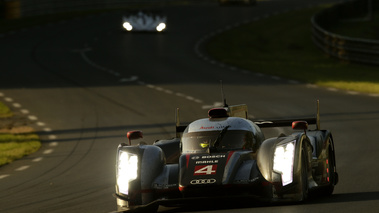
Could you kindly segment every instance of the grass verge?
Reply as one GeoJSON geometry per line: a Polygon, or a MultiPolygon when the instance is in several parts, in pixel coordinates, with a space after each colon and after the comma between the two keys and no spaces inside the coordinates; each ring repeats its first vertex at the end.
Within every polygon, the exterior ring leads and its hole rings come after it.
{"type": "MultiPolygon", "coordinates": [[[[311,38],[311,25],[310,20],[313,15],[319,11],[331,6],[329,5],[324,5],[313,8],[290,12],[285,14],[278,15],[244,25],[222,33],[214,37],[204,46],[207,53],[212,57],[220,62],[256,72],[263,73],[315,84],[322,86],[367,93],[379,93],[379,76],[378,67],[367,65],[355,64],[329,57],[316,47],[311,38]]],[[[346,30],[353,31],[356,29],[350,28],[346,30]]]]}
{"type": "Polygon", "coordinates": [[[34,152],[38,150],[41,146],[40,140],[38,135],[34,133],[32,128],[23,126],[23,127],[2,128],[2,124],[4,119],[10,120],[13,116],[13,112],[4,104],[0,102],[0,166],[10,163],[15,160],[19,159],[34,152]]]}
{"type": "Polygon", "coordinates": [[[0,166],[21,158],[34,152],[38,150],[41,146],[38,135],[31,132],[27,133],[16,133],[18,134],[10,133],[0,133],[0,166]]]}
{"type": "Polygon", "coordinates": [[[1,101],[0,103],[0,118],[5,118],[13,116],[13,114],[11,110],[4,104],[1,101]]]}

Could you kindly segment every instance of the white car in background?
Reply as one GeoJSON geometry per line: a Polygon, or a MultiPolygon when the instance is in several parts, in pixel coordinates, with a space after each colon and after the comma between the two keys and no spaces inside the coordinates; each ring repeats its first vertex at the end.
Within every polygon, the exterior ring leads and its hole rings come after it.
{"type": "Polygon", "coordinates": [[[140,12],[130,14],[122,17],[122,25],[125,30],[129,32],[134,31],[139,31],[158,32],[162,32],[166,30],[166,23],[167,17],[156,12],[148,12],[138,11],[140,12]]]}

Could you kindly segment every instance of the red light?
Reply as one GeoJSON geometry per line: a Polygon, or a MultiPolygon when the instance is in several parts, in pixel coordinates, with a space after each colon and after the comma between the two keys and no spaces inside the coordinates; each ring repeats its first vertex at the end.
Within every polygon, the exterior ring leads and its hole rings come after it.
{"type": "Polygon", "coordinates": [[[326,170],[327,174],[326,180],[327,178],[327,182],[330,182],[330,178],[329,175],[330,177],[329,173],[329,169],[328,166],[329,168],[328,163],[329,165],[328,159],[326,159],[326,168],[327,166],[326,170]]]}

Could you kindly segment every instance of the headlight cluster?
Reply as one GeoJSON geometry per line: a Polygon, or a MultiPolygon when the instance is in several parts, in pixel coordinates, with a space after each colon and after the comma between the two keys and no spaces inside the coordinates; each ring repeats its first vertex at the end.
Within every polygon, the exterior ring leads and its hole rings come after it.
{"type": "Polygon", "coordinates": [[[130,181],[137,179],[138,175],[138,156],[134,154],[128,153],[121,150],[120,149],[117,164],[117,183],[119,190],[119,192],[127,195],[129,190],[129,185],[130,181]]]}
{"type": "Polygon", "coordinates": [[[294,159],[295,145],[295,141],[293,141],[282,145],[280,145],[276,147],[274,157],[274,161],[273,170],[281,174],[282,182],[283,186],[287,185],[293,182],[293,169],[294,159]]]}
{"type": "Polygon", "coordinates": [[[156,28],[157,31],[159,32],[163,31],[166,27],[166,24],[164,23],[159,23],[157,27],[156,28]]]}
{"type": "Polygon", "coordinates": [[[125,22],[124,21],[123,26],[127,31],[131,31],[133,28],[133,27],[129,22],[125,22]]]}

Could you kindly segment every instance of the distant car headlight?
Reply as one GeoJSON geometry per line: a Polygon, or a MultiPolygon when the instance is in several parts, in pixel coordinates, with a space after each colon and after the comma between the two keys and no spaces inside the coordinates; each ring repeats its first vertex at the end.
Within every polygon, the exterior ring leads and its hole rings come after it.
{"type": "Polygon", "coordinates": [[[129,185],[130,181],[137,179],[138,175],[138,156],[134,154],[128,153],[124,151],[120,150],[117,162],[117,176],[116,178],[118,187],[120,192],[127,195],[129,190],[129,185]]]}
{"type": "Polygon", "coordinates": [[[156,28],[157,31],[159,32],[163,31],[166,27],[166,24],[164,23],[159,23],[157,27],[156,28]]]}
{"type": "Polygon", "coordinates": [[[129,22],[125,22],[124,21],[123,26],[127,31],[131,31],[133,28],[133,27],[129,22]]]}
{"type": "Polygon", "coordinates": [[[295,141],[291,141],[291,142],[281,145],[277,146],[275,150],[273,170],[281,174],[282,182],[283,186],[287,185],[293,182],[293,167],[294,161],[295,145],[295,141]]]}

